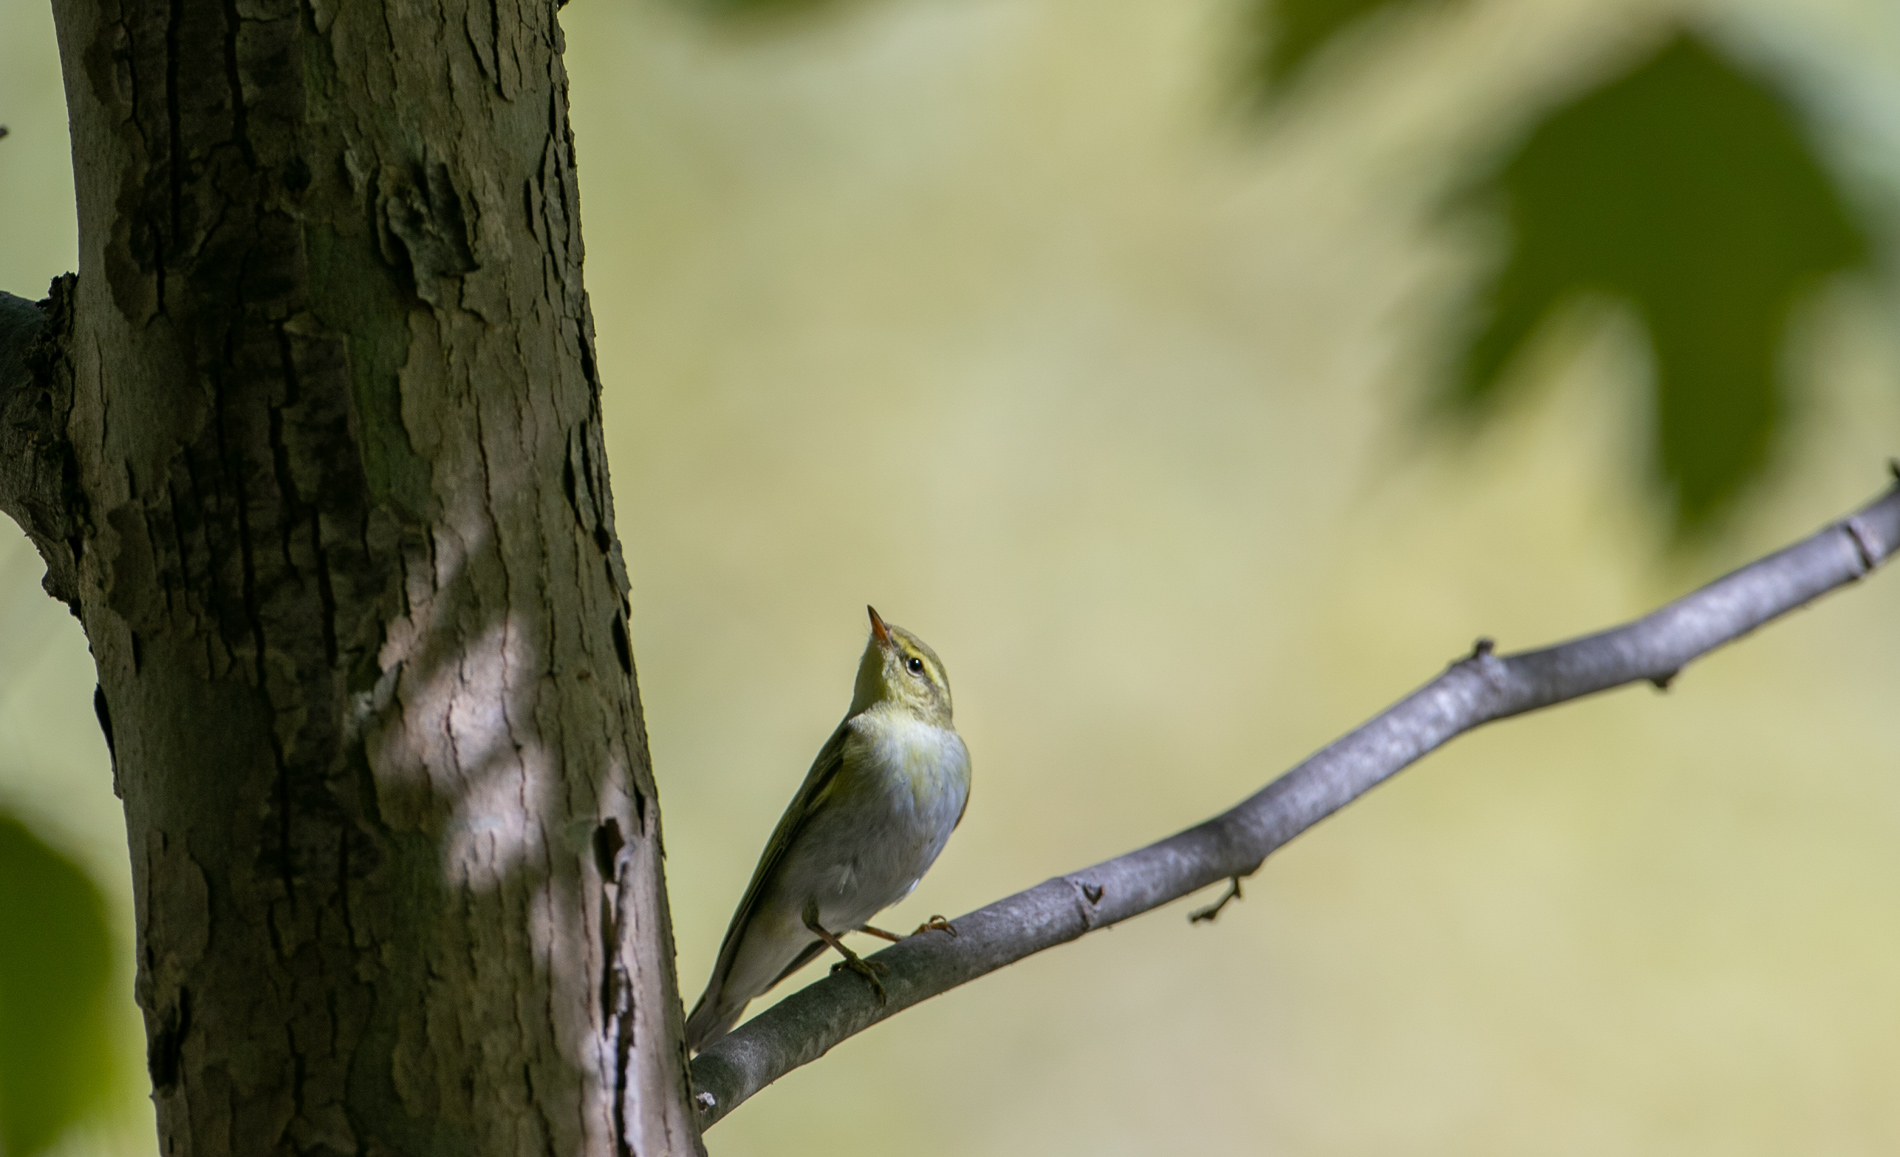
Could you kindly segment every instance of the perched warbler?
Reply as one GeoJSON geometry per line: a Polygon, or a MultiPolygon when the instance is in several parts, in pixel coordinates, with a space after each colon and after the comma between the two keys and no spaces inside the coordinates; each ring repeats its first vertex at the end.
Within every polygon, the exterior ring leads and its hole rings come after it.
{"type": "MultiPolygon", "coordinates": [[[[830,946],[845,958],[838,966],[865,975],[883,1001],[880,966],[863,960],[841,942],[840,935],[857,929],[895,941],[898,937],[865,924],[872,916],[908,895],[942,850],[966,809],[971,770],[967,748],[953,726],[950,688],[940,659],[920,639],[869,609],[871,630],[846,716],[817,755],[806,778],[774,830],[726,932],[711,978],[686,1022],[687,1047],[697,1053],[731,1030],[749,1003],[830,946]]],[[[917,930],[954,928],[938,917],[917,930]]]]}

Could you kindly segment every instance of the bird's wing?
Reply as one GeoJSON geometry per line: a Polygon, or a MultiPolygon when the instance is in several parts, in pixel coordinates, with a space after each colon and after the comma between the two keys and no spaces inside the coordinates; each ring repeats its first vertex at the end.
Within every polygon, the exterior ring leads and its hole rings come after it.
{"type": "Polygon", "coordinates": [[[971,777],[970,775],[971,767],[967,746],[963,741],[960,735],[956,735],[956,741],[963,754],[965,786],[965,797],[955,822],[952,826],[952,831],[959,827],[967,811],[969,801],[971,777]]]}
{"type": "Polygon", "coordinates": [[[816,757],[801,787],[783,814],[769,839],[749,884],[731,920],[718,956],[709,990],[715,985],[722,986],[737,953],[743,933],[762,892],[765,881],[772,876],[827,788],[835,782],[843,766],[845,742],[851,733],[848,719],[838,726],[816,757]]]}

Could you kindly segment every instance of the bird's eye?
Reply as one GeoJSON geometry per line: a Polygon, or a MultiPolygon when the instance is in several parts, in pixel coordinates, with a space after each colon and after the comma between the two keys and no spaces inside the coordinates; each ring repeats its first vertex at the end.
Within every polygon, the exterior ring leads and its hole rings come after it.
{"type": "Polygon", "coordinates": [[[911,656],[907,661],[906,668],[913,674],[921,675],[924,670],[924,664],[920,657],[911,656]]]}

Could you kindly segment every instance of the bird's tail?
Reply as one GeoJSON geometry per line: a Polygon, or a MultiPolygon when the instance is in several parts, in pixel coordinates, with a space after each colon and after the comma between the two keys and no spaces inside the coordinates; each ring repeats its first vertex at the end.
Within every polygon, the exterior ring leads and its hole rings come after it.
{"type": "Polygon", "coordinates": [[[732,1030],[751,1001],[795,972],[824,950],[825,942],[814,937],[768,981],[762,983],[758,971],[761,966],[770,968],[776,961],[748,957],[742,965],[734,934],[730,933],[706,988],[687,1020],[685,1036],[689,1051],[698,1053],[732,1030]]]}
{"type": "Polygon", "coordinates": [[[684,1036],[689,1053],[698,1053],[729,1032],[738,1021],[748,1002],[744,1000],[734,1002],[723,999],[722,987],[715,978],[688,1015],[684,1036]]]}

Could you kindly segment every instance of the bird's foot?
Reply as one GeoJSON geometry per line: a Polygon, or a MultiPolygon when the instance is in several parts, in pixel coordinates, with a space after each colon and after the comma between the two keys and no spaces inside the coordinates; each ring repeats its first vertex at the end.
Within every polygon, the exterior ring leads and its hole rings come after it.
{"type": "Polygon", "coordinates": [[[822,942],[839,953],[843,959],[830,970],[834,975],[841,969],[848,969],[859,974],[869,981],[873,987],[880,1005],[886,1003],[886,994],[877,974],[888,971],[888,966],[878,962],[866,961],[844,944],[837,935],[825,929],[820,922],[816,900],[807,903],[803,915],[803,922],[822,942]]]}
{"type": "Polygon", "coordinates": [[[943,931],[953,937],[959,936],[958,931],[953,923],[941,915],[933,915],[915,930],[911,935],[918,935],[928,931],[943,931]]]}
{"type": "Polygon", "coordinates": [[[889,972],[889,966],[880,962],[867,960],[852,953],[833,965],[831,971],[834,975],[841,971],[847,970],[862,976],[871,984],[879,1004],[883,1006],[887,1001],[887,995],[878,975],[889,972]]]}

